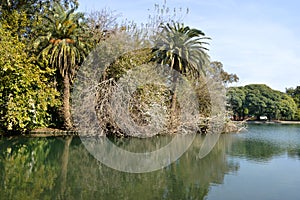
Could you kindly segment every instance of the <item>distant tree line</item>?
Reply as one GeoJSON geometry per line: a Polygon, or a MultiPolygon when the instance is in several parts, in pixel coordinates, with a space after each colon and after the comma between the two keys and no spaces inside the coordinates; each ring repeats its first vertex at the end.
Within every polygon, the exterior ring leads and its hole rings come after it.
{"type": "Polygon", "coordinates": [[[297,88],[290,88],[286,89],[286,93],[293,98],[297,106],[296,112],[295,114],[295,118],[296,120],[300,120],[300,86],[295,87],[297,88]]]}
{"type": "Polygon", "coordinates": [[[234,120],[243,120],[247,118],[251,118],[258,119],[262,116],[267,116],[269,120],[299,120],[299,100],[300,95],[299,94],[300,88],[292,89],[293,88],[287,89],[286,93],[278,91],[272,89],[266,85],[262,84],[252,84],[241,87],[229,87],[227,94],[228,105],[232,112],[232,116],[234,120]]]}

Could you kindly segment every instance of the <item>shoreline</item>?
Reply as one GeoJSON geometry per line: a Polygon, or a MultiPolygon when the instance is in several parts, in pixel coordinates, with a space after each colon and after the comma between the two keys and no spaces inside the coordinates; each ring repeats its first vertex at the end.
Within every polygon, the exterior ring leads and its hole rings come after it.
{"type": "Polygon", "coordinates": [[[28,134],[24,134],[24,136],[35,137],[57,137],[72,136],[76,136],[79,134],[75,131],[69,130],[70,131],[60,129],[52,128],[41,128],[30,131],[28,134]]]}
{"type": "MultiPolygon", "coordinates": [[[[29,132],[26,134],[14,135],[10,135],[0,134],[1,137],[15,137],[19,136],[28,137],[38,137],[42,138],[49,137],[61,137],[74,136],[78,136],[78,133],[75,131],[68,131],[60,129],[50,128],[39,128],[29,132]]],[[[237,128],[235,122],[244,122],[247,124],[270,124],[289,125],[300,125],[300,121],[281,121],[277,120],[269,121],[249,120],[245,120],[247,121],[230,121],[235,125],[234,128],[237,128]]],[[[233,133],[233,132],[237,133],[241,132],[239,128],[238,131],[229,131],[228,129],[226,133],[233,133]]],[[[230,129],[234,127],[230,126],[228,128],[230,129]]]]}
{"type": "Polygon", "coordinates": [[[290,125],[299,124],[300,126],[300,121],[282,121],[278,120],[270,121],[258,121],[254,120],[256,121],[246,121],[246,123],[251,124],[285,124],[290,125]]]}

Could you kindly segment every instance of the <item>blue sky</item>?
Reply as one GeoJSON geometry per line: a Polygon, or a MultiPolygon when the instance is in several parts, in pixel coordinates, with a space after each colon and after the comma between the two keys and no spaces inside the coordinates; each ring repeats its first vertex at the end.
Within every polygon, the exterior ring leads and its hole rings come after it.
{"type": "MultiPolygon", "coordinates": [[[[188,0],[167,0],[167,5],[171,8],[189,8],[189,13],[183,20],[186,25],[200,29],[205,32],[207,36],[211,37],[209,54],[212,61],[221,61],[226,71],[237,74],[240,79],[239,83],[233,85],[243,85],[253,83],[261,83],[266,84],[274,89],[285,91],[285,88],[300,86],[300,1],[296,0],[188,0]]],[[[80,11],[86,12],[108,8],[122,14],[121,18],[126,18],[140,22],[146,21],[147,16],[153,12],[154,4],[163,4],[163,0],[141,0],[137,1],[121,0],[79,0],[80,6],[80,11]]]]}

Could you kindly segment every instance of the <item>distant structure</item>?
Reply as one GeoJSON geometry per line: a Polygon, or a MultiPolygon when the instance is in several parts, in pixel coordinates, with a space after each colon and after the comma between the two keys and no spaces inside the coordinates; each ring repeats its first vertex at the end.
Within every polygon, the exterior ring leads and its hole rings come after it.
{"type": "Polygon", "coordinates": [[[266,116],[260,116],[259,119],[263,121],[269,120],[268,119],[268,117],[266,116]]]}

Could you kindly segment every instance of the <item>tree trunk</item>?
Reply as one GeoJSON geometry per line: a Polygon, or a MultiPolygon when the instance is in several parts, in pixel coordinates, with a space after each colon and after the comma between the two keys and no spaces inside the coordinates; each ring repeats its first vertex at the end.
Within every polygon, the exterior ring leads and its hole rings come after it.
{"type": "Polygon", "coordinates": [[[176,108],[176,104],[177,96],[176,88],[175,87],[174,93],[172,97],[172,103],[171,107],[172,115],[175,115],[176,108]]]}
{"type": "Polygon", "coordinates": [[[71,116],[70,109],[70,82],[68,73],[66,73],[63,79],[64,88],[63,93],[63,114],[64,124],[64,128],[68,130],[72,128],[71,116]]]}
{"type": "Polygon", "coordinates": [[[172,97],[171,107],[170,126],[170,130],[172,134],[176,132],[176,103],[177,95],[175,90],[174,93],[172,97]]]}
{"type": "Polygon", "coordinates": [[[171,132],[172,133],[176,132],[176,127],[177,129],[178,124],[176,124],[176,111],[177,95],[177,81],[178,79],[177,74],[174,74],[173,81],[174,86],[173,87],[173,92],[171,106],[171,113],[170,122],[171,128],[170,126],[171,132]]]}

